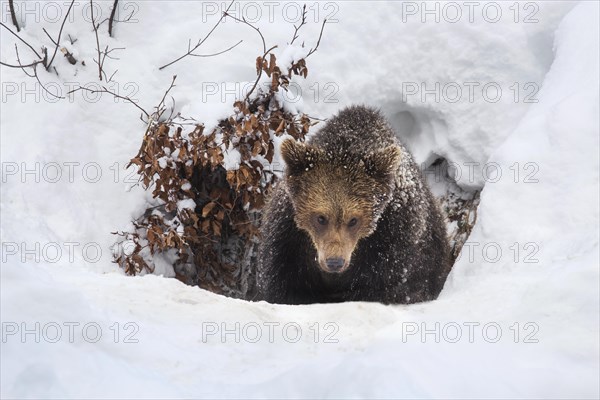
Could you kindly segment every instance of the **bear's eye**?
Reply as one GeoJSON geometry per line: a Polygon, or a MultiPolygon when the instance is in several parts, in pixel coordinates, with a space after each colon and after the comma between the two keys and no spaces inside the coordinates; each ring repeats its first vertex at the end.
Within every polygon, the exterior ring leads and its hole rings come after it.
{"type": "Polygon", "coordinates": [[[317,219],[317,222],[321,225],[325,225],[327,224],[327,220],[325,216],[321,215],[319,215],[317,219]]]}
{"type": "Polygon", "coordinates": [[[358,223],[358,219],[356,218],[352,218],[348,223],[348,227],[353,227],[358,223]]]}

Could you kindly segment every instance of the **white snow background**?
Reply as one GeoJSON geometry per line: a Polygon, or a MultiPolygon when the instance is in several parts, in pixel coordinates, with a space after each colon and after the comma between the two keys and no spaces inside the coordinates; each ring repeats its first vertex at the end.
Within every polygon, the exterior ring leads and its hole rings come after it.
{"type": "MultiPolygon", "coordinates": [[[[308,58],[309,78],[299,82],[301,98],[287,105],[325,119],[344,106],[359,102],[381,108],[421,163],[443,155],[460,169],[459,185],[469,189],[483,187],[477,223],[438,300],[404,307],[355,302],[331,305],[283,306],[248,302],[219,296],[163,276],[127,277],[111,260],[112,231],[123,230],[143,209],[149,195],[130,183],[137,177],[123,168],[139,147],[144,129],[137,108],[106,95],[65,94],[71,87],[96,83],[95,39],[84,2],[78,2],[60,40],[85,65],[71,66],[60,52],[54,62],[59,75],[40,70],[40,79],[67,98],[54,100],[20,70],[2,67],[1,140],[2,175],[1,190],[1,397],[6,398],[282,398],[599,398],[599,371],[598,155],[599,145],[599,7],[596,1],[475,3],[470,22],[469,7],[457,2],[462,17],[456,23],[447,2],[307,2],[310,23],[300,32],[307,48],[314,47],[323,19],[329,17],[318,52],[308,58]],[[436,84],[456,83],[464,90],[457,102],[454,95],[421,97],[421,84],[431,90],[436,84]],[[492,81],[503,90],[495,103],[483,97],[481,88],[492,81]],[[468,83],[475,82],[474,99],[468,99],[468,83]],[[503,176],[486,176],[489,164],[503,176]],[[501,18],[494,20],[495,5],[501,5],[501,18]],[[439,22],[422,8],[438,11],[439,22]],[[532,91],[537,102],[524,101],[532,91]],[[78,38],[71,46],[66,35],[78,38]]],[[[166,1],[120,2],[119,19],[134,11],[131,22],[115,23],[115,36],[109,39],[105,23],[100,30],[100,44],[121,49],[105,62],[109,75],[118,69],[112,89],[137,99],[147,111],[157,104],[175,74],[179,77],[172,93],[177,110],[211,125],[231,111],[237,83],[255,80],[255,58],[263,51],[257,32],[231,20],[224,21],[197,53],[210,54],[244,41],[228,53],[211,58],[187,58],[161,71],[157,68],[181,55],[216,23],[226,2],[166,1]]],[[[299,6],[295,3],[240,2],[232,12],[251,18],[280,56],[292,36],[299,6]]],[[[67,2],[16,2],[24,28],[20,34],[28,42],[54,49],[43,28],[56,38],[67,2]]],[[[1,61],[15,64],[14,36],[1,29],[1,61]]],[[[19,51],[23,64],[35,60],[20,41],[19,51]]],[[[7,1],[2,1],[2,22],[11,27],[7,1]]],[[[106,18],[112,2],[97,2],[106,18]]],[[[172,268],[165,264],[162,273],[172,275],[172,268]]]]}

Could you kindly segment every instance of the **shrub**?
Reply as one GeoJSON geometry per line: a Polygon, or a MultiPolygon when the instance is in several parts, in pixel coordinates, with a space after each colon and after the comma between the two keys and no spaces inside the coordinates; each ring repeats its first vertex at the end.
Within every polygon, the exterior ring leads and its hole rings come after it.
{"type": "Polygon", "coordinates": [[[150,205],[138,219],[132,221],[134,229],[130,232],[118,232],[121,238],[114,248],[115,261],[130,275],[155,271],[157,260],[161,257],[174,266],[176,277],[186,283],[231,296],[244,298],[252,297],[254,290],[254,254],[258,242],[260,214],[265,198],[277,178],[272,167],[275,150],[273,137],[286,134],[303,141],[313,122],[306,114],[293,114],[285,110],[279,91],[287,89],[291,79],[296,76],[306,77],[308,72],[304,59],[297,60],[283,72],[277,64],[275,55],[270,53],[256,59],[258,77],[264,72],[271,79],[267,89],[258,88],[255,96],[247,95],[245,99],[236,101],[230,116],[220,121],[216,127],[207,131],[202,123],[193,123],[179,115],[161,120],[166,108],[160,106],[150,120],[137,155],[131,159],[130,165],[136,165],[144,189],[151,189],[155,204],[150,205]],[[239,162],[233,169],[225,157],[239,158],[239,162]]]}

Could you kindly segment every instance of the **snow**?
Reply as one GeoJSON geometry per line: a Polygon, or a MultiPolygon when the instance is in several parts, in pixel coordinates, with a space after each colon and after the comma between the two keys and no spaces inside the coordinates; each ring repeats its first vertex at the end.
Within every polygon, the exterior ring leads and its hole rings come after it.
{"type": "Polygon", "coordinates": [[[192,199],[185,199],[177,202],[177,204],[178,210],[189,209],[193,210],[196,208],[196,204],[194,200],[192,199]]]}
{"type": "Polygon", "coordinates": [[[239,168],[241,159],[241,153],[236,149],[231,146],[228,150],[223,153],[224,157],[223,163],[226,170],[234,170],[239,168]]]}
{"type": "Polygon", "coordinates": [[[468,6],[461,7],[462,20],[454,24],[449,10],[443,12],[442,2],[381,3],[366,10],[363,2],[353,2],[341,8],[335,16],[338,22],[326,26],[327,37],[322,44],[335,43],[334,48],[324,47],[322,54],[326,56],[309,58],[309,84],[303,93],[311,97],[318,89],[323,97],[316,104],[306,101],[308,114],[333,113],[340,105],[359,102],[378,105],[408,142],[417,162],[424,163],[434,154],[444,156],[458,165],[463,172],[459,184],[465,187],[484,185],[482,171],[492,152],[512,131],[518,122],[538,95],[527,97],[540,87],[551,63],[553,33],[562,15],[573,6],[573,2],[537,3],[539,10],[532,15],[538,23],[524,23],[525,16],[533,12],[525,3],[520,3],[519,23],[515,23],[514,5],[510,2],[490,2],[502,6],[502,18],[496,22],[486,22],[493,19],[492,7],[484,11],[485,3],[478,3],[470,13],[468,6]],[[393,14],[399,23],[387,23],[381,34],[363,25],[370,21],[387,21],[393,14]],[[437,3],[438,14],[425,14],[426,8],[433,10],[437,3]],[[470,165],[474,165],[474,175],[470,180],[467,171],[470,165]],[[515,98],[515,82],[519,89],[516,103],[515,98]],[[414,16],[410,5],[418,7],[414,16]],[[501,95],[496,95],[493,88],[499,88],[501,95]]]}
{"type": "MultiPolygon", "coordinates": [[[[128,278],[111,260],[112,232],[126,230],[150,199],[138,185],[134,168],[124,168],[137,151],[145,128],[135,107],[102,94],[97,100],[78,91],[61,101],[49,98],[20,70],[2,67],[1,155],[2,159],[1,211],[2,215],[1,319],[2,323],[1,396],[8,398],[122,398],[261,397],[344,398],[348,397],[413,398],[599,398],[600,392],[598,233],[599,10],[596,2],[538,2],[537,23],[514,23],[513,2],[502,3],[503,17],[497,24],[484,21],[478,8],[472,23],[464,17],[458,22],[425,20],[406,7],[425,3],[309,3],[311,24],[303,28],[305,47],[314,47],[323,17],[329,17],[319,50],[308,58],[308,80],[299,82],[303,100],[289,105],[325,119],[343,106],[360,102],[381,107],[421,163],[442,155],[461,169],[460,186],[483,188],[475,227],[438,301],[407,306],[354,303],[302,306],[281,306],[226,298],[176,281],[168,253],[157,264],[156,274],[128,278]],[[497,103],[462,97],[456,103],[406,93],[415,82],[430,88],[449,82],[497,82],[504,92],[497,103]],[[527,82],[537,84],[536,103],[515,102],[510,86],[517,81],[523,98],[527,82]],[[503,173],[501,179],[485,179],[484,166],[493,165],[503,173]]],[[[111,73],[118,69],[112,88],[137,99],[147,111],[157,104],[176,73],[175,112],[202,120],[208,129],[229,112],[238,90],[255,76],[254,60],[262,47],[259,37],[244,24],[224,21],[198,53],[210,54],[245,40],[228,54],[211,58],[187,58],[160,72],[157,68],[185,53],[188,41],[203,37],[219,16],[214,3],[162,2],[159,8],[136,2],[135,22],[116,23],[114,39],[101,30],[100,42],[126,48],[106,64],[111,73]]],[[[97,72],[93,63],[95,38],[81,2],[64,32],[79,39],[68,49],[88,66],[72,66],[59,53],[55,61],[60,76],[40,71],[40,79],[66,95],[66,87],[97,84],[97,72]]],[[[278,60],[288,62],[302,53],[297,47],[287,47],[293,32],[289,17],[296,8],[291,2],[285,19],[282,6],[262,7],[261,32],[278,46],[278,60]]],[[[55,36],[60,24],[31,16],[21,34],[26,40],[52,47],[42,28],[55,36]]],[[[13,62],[14,38],[2,29],[2,62],[13,62]]],[[[252,12],[251,3],[236,3],[234,15],[252,12]]],[[[532,11],[520,2],[520,22],[532,11]]],[[[112,2],[101,2],[105,17],[112,2]]],[[[20,47],[23,63],[31,57],[20,47]]],[[[237,156],[232,152],[226,159],[233,165],[237,156]]]]}

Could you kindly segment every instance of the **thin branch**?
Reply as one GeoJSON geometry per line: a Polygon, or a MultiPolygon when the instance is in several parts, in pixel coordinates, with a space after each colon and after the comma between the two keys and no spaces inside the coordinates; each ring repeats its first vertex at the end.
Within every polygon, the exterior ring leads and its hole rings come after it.
{"type": "Polygon", "coordinates": [[[58,99],[64,99],[64,97],[60,96],[57,95],[49,91],[41,81],[37,73],[37,65],[33,67],[34,72],[34,76],[40,85],[44,90],[46,92],[52,96],[58,99]]]}
{"type": "MultiPolygon", "coordinates": [[[[263,68],[260,68],[258,74],[257,78],[254,83],[253,86],[247,94],[246,93],[245,101],[249,101],[250,96],[256,88],[261,77],[263,72],[263,68]]],[[[277,44],[264,52],[261,58],[261,59],[265,60],[264,59],[268,53],[269,53],[276,48],[277,48],[277,44]]]]}
{"type": "Polygon", "coordinates": [[[114,76],[118,71],[118,70],[119,69],[115,70],[107,80],[107,82],[111,82],[114,76]]]}
{"type": "MultiPolygon", "coordinates": [[[[240,19],[225,12],[224,14],[239,22],[246,24],[258,33],[261,39],[263,46],[263,54],[261,59],[263,59],[274,49],[278,46],[274,46],[267,50],[265,38],[259,28],[256,27],[250,23],[244,18],[240,19]]],[[[261,77],[263,72],[262,67],[258,71],[258,75],[255,81],[253,86],[247,94],[246,93],[245,101],[247,101],[256,88],[261,77]]]]}
{"type": "Polygon", "coordinates": [[[240,19],[230,14],[228,14],[226,10],[223,15],[224,16],[228,16],[235,20],[239,22],[241,22],[247,25],[253,29],[259,34],[262,41],[263,47],[263,52],[265,53],[267,52],[266,47],[266,42],[264,37],[259,28],[256,27],[250,23],[244,18],[240,19]]]}
{"type": "MultiPolygon", "coordinates": [[[[134,15],[136,10],[133,10],[126,19],[122,20],[120,20],[116,18],[113,19],[113,23],[117,22],[122,23],[130,21],[133,16],[134,15]]],[[[110,20],[110,17],[107,17],[97,24],[98,29],[99,28],[106,22],[110,20]]]]}
{"type": "Polygon", "coordinates": [[[118,0],[114,0],[113,7],[109,18],[108,27],[108,32],[110,37],[114,36],[113,35],[112,33],[113,31],[113,23],[115,15],[118,5],[118,0]]]}
{"type": "Polygon", "coordinates": [[[31,65],[30,66],[33,67],[33,73],[30,74],[25,68],[29,66],[22,66],[24,65],[22,65],[18,51],[18,47],[15,43],[15,51],[18,64],[19,62],[19,67],[27,76],[32,78],[36,78],[36,73],[35,69],[37,64],[42,62],[41,61],[33,64],[31,65]]]}
{"type": "Polygon", "coordinates": [[[104,86],[102,86],[102,90],[98,90],[82,87],[80,86],[68,92],[67,95],[75,92],[81,90],[87,91],[93,94],[98,93],[107,93],[112,95],[117,98],[124,100],[132,104],[140,110],[141,110],[148,119],[151,115],[147,112],[133,100],[128,97],[119,95],[109,90],[104,86]]]}
{"type": "MultiPolygon", "coordinates": [[[[159,104],[155,107],[156,111],[149,115],[146,111],[142,109],[143,113],[146,115],[147,119],[145,122],[140,115],[140,119],[147,125],[146,130],[144,137],[148,134],[151,128],[154,121],[158,121],[160,117],[164,111],[164,103],[167,96],[170,90],[175,86],[175,81],[178,75],[174,75],[171,83],[169,87],[165,92],[159,104]]],[[[144,143],[142,143],[135,158],[142,156],[145,152],[144,147],[144,143]]],[[[127,168],[132,165],[131,161],[127,166],[127,168]]]]}
{"type": "MultiPolygon", "coordinates": [[[[99,80],[102,81],[104,77],[105,82],[110,82],[118,70],[116,71],[109,77],[104,69],[104,65],[106,58],[113,59],[118,59],[118,58],[111,56],[110,53],[116,50],[123,50],[126,48],[115,48],[109,49],[108,44],[103,51],[100,48],[98,29],[101,23],[96,23],[93,12],[93,4],[92,0],[90,0],[92,25],[94,30],[96,41],[97,49],[97,60],[93,59],[98,66],[98,72],[99,80]]],[[[114,6],[117,7],[117,1],[115,1],[114,6]]],[[[115,17],[111,13],[111,17],[115,17]]]]}
{"type": "Polygon", "coordinates": [[[59,45],[61,36],[62,34],[63,29],[69,14],[76,0],[72,0],[72,1],[62,22],[56,42],[55,41],[56,44],[53,55],[50,61],[46,66],[46,69],[49,70],[50,66],[51,66],[54,59],[58,50],[59,45]]]}
{"type": "MultiPolygon", "coordinates": [[[[104,69],[104,65],[106,58],[112,59],[115,60],[119,60],[119,58],[111,56],[110,53],[116,50],[125,50],[125,48],[115,48],[109,49],[108,44],[105,48],[105,50],[101,53],[102,57],[99,63],[100,70],[104,78],[107,82],[110,82],[118,70],[117,70],[109,77],[108,78],[106,72],[104,69]]],[[[93,61],[97,62],[95,59],[93,61]]]]}
{"type": "Polygon", "coordinates": [[[30,75],[25,69],[27,66],[22,65],[18,51],[18,47],[15,43],[15,49],[17,61],[18,62],[20,67],[27,76],[35,78],[45,92],[58,99],[64,99],[64,97],[59,96],[49,91],[41,81],[38,75],[37,70],[37,65],[43,63],[40,61],[37,62],[32,65],[33,72],[34,73],[30,75]]]}
{"type": "Polygon", "coordinates": [[[98,68],[99,80],[102,81],[102,74],[101,53],[98,34],[98,30],[94,19],[93,7],[93,3],[92,0],[90,0],[91,12],[91,20],[95,34],[96,41],[97,45],[98,59],[96,62],[98,64],[98,68]]]}
{"type": "Polygon", "coordinates": [[[34,71],[32,74],[30,74],[24,69],[28,66],[23,66],[18,52],[18,47],[16,43],[14,44],[15,48],[16,58],[19,65],[21,69],[26,75],[30,77],[35,78],[36,72],[35,70],[38,63],[34,63],[32,66],[34,71]]]}
{"type": "Polygon", "coordinates": [[[14,32],[7,26],[4,23],[0,22],[0,25],[6,29],[21,41],[27,46],[31,49],[38,58],[42,59],[42,58],[38,52],[28,43],[24,40],[18,35],[14,32]]]}
{"type": "Polygon", "coordinates": [[[18,47],[16,43],[14,44],[16,56],[18,64],[16,65],[0,62],[0,65],[3,65],[12,68],[17,68],[22,70],[26,75],[30,77],[34,77],[34,74],[31,74],[27,72],[25,68],[32,67],[36,68],[34,67],[38,64],[42,63],[42,61],[40,60],[35,61],[30,64],[24,65],[21,63],[18,51],[18,47]]]}
{"type": "Polygon", "coordinates": [[[310,50],[306,57],[304,58],[307,58],[317,50],[320,44],[321,39],[323,34],[324,27],[327,21],[327,19],[326,18],[323,22],[321,29],[316,46],[310,50]]]}
{"type": "Polygon", "coordinates": [[[231,50],[236,47],[244,41],[242,40],[239,41],[239,42],[224,50],[216,53],[204,55],[202,54],[189,54],[190,56],[197,57],[211,57],[223,54],[231,50]]]}
{"type": "Polygon", "coordinates": [[[59,46],[59,44],[55,41],[54,40],[51,36],[44,27],[43,29],[44,33],[45,33],[55,46],[59,46]]]}
{"type": "Polygon", "coordinates": [[[323,119],[321,118],[314,117],[308,114],[305,114],[309,119],[314,120],[321,122],[327,122],[328,120],[328,118],[323,119]]]}
{"type": "Polygon", "coordinates": [[[18,24],[14,7],[14,2],[13,0],[9,0],[9,6],[11,17],[13,23],[17,29],[17,32],[20,32],[20,28],[18,24]]]}
{"type": "Polygon", "coordinates": [[[37,61],[30,63],[32,64],[22,65],[16,65],[5,63],[1,61],[0,60],[0,65],[1,65],[12,68],[23,68],[32,67],[38,64],[40,64],[43,62],[39,60],[37,61]]]}
{"type": "Polygon", "coordinates": [[[304,26],[306,23],[306,14],[307,16],[306,8],[306,4],[304,4],[302,11],[302,18],[300,24],[297,26],[294,25],[295,30],[293,36],[292,40],[291,40],[290,44],[291,46],[298,37],[298,33],[302,26],[304,26]]]}
{"type": "Polygon", "coordinates": [[[175,87],[175,81],[178,75],[174,75],[172,79],[172,81],[169,87],[165,92],[161,100],[158,105],[154,108],[157,110],[153,113],[156,115],[156,119],[160,118],[160,117],[164,111],[164,108],[165,100],[168,94],[173,87],[175,87]]]}
{"type": "Polygon", "coordinates": [[[125,47],[113,48],[109,49],[107,45],[104,52],[103,51],[104,57],[102,58],[104,58],[108,57],[109,59],[118,60],[120,59],[115,57],[114,56],[110,56],[110,53],[117,50],[123,50],[127,49],[125,47]]]}
{"type": "Polygon", "coordinates": [[[171,62],[164,65],[159,68],[159,71],[173,64],[190,55],[206,41],[211,35],[219,25],[226,15],[228,15],[227,13],[233,4],[235,0],[232,0],[227,8],[217,22],[213,27],[203,39],[198,41],[194,48],[190,49],[190,45],[188,43],[188,52],[171,62]]]}

